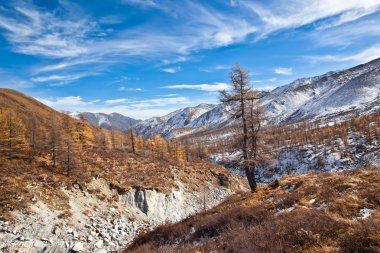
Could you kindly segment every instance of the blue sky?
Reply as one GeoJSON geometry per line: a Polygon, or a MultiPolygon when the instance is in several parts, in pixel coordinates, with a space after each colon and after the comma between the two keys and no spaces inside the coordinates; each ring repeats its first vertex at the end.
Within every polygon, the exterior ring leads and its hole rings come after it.
{"type": "Polygon", "coordinates": [[[250,70],[253,88],[272,89],[301,77],[319,75],[331,70],[338,70],[369,61],[380,56],[380,0],[260,0],[212,0],[208,1],[182,0],[110,0],[74,1],[60,0],[8,1],[2,0],[0,6],[0,86],[20,90],[59,110],[102,112],[118,112],[131,117],[143,119],[163,115],[176,109],[201,103],[217,103],[218,90],[229,88],[228,73],[232,65],[239,63],[250,70]]]}

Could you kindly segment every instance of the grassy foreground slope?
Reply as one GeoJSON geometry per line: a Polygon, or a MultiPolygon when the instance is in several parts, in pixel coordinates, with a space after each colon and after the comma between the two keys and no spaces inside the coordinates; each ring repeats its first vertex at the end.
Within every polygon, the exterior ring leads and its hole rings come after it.
{"type": "Polygon", "coordinates": [[[292,252],[380,252],[380,169],[367,168],[339,173],[310,174],[296,176],[287,176],[281,179],[279,188],[273,189],[269,186],[261,187],[256,193],[242,193],[234,195],[218,206],[210,210],[173,225],[162,226],[137,238],[124,252],[229,252],[292,252]]]}

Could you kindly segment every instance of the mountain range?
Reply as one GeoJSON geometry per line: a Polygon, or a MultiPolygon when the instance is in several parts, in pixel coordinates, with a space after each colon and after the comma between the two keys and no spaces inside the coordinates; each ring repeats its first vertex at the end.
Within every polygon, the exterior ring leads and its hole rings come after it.
{"type": "Polygon", "coordinates": [[[79,118],[82,115],[87,122],[95,126],[111,130],[115,130],[119,131],[124,132],[128,131],[130,128],[140,122],[142,120],[137,120],[123,115],[118,113],[104,114],[106,113],[96,113],[85,112],[81,113],[71,113],[70,115],[75,118],[79,118]]]}
{"type": "MultiPolygon", "coordinates": [[[[263,92],[259,103],[264,107],[270,123],[277,124],[319,119],[327,122],[344,120],[361,115],[380,111],[380,57],[370,62],[341,71],[329,72],[323,75],[298,79],[289,84],[277,88],[269,92],[263,92]]],[[[137,120],[115,113],[109,115],[99,113],[95,114],[89,113],[84,113],[85,118],[92,124],[110,129],[125,131],[132,127],[146,138],[159,134],[168,139],[184,135],[205,129],[218,127],[233,123],[221,104],[201,104],[197,106],[180,109],[161,117],[155,117],[141,121],[137,120]]]]}

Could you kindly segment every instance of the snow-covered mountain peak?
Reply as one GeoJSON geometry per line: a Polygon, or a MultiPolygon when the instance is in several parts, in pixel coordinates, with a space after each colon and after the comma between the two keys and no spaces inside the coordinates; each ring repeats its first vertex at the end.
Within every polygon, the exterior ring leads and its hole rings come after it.
{"type": "MultiPolygon", "coordinates": [[[[301,78],[296,80],[289,84],[277,88],[269,92],[262,93],[259,101],[266,111],[271,123],[290,122],[321,118],[332,121],[353,117],[359,113],[369,113],[380,110],[380,58],[370,62],[356,66],[347,70],[335,71],[331,71],[325,74],[318,76],[301,78]]],[[[162,117],[157,117],[143,121],[136,125],[136,129],[146,137],[150,137],[156,134],[160,134],[167,138],[175,137],[196,131],[200,129],[216,127],[230,123],[230,119],[222,105],[201,104],[197,106],[180,109],[162,117]]]]}

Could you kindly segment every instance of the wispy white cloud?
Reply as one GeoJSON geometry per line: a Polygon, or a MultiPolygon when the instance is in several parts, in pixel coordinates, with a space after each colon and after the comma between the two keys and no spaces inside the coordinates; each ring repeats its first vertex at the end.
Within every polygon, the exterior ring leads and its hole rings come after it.
{"type": "MultiPolygon", "coordinates": [[[[153,28],[141,27],[129,28],[110,38],[106,29],[101,28],[102,21],[96,21],[88,15],[75,15],[70,8],[62,4],[57,10],[50,12],[44,12],[30,4],[17,5],[14,9],[7,12],[13,12],[12,16],[0,12],[0,28],[4,29],[6,38],[12,45],[14,51],[24,54],[55,58],[61,58],[92,57],[112,59],[116,56],[138,56],[168,58],[172,54],[172,59],[181,60],[192,51],[230,45],[234,43],[243,41],[248,35],[258,30],[242,18],[222,13],[197,3],[187,2],[180,5],[173,4],[179,8],[187,8],[186,15],[180,13],[181,22],[174,24],[170,32],[153,28]],[[165,41],[165,43],[157,43],[157,41],[165,41]]],[[[159,5],[154,1],[141,1],[129,0],[125,2],[137,4],[143,4],[147,6],[154,6],[159,5]]],[[[64,68],[70,64],[66,62],[53,66],[47,67],[47,70],[64,68]]],[[[82,64],[81,60],[71,61],[71,64],[82,64]]]]}
{"type": "Polygon", "coordinates": [[[108,104],[117,104],[124,103],[128,101],[126,98],[120,98],[122,99],[118,99],[106,100],[105,103],[108,104]]]}
{"type": "Polygon", "coordinates": [[[142,100],[132,101],[129,104],[130,107],[137,108],[144,108],[159,107],[163,107],[175,104],[186,104],[190,102],[189,98],[181,96],[178,96],[174,97],[158,98],[142,100]]]}
{"type": "Polygon", "coordinates": [[[110,25],[119,24],[123,22],[124,20],[125,19],[121,16],[115,15],[107,15],[109,16],[104,16],[99,19],[99,23],[101,24],[110,25]]]}
{"type": "Polygon", "coordinates": [[[47,105],[51,107],[55,107],[62,108],[59,106],[70,106],[89,105],[95,103],[93,102],[85,102],[81,96],[66,96],[68,97],[50,98],[37,98],[38,100],[47,105]]]}
{"type": "Polygon", "coordinates": [[[211,72],[222,70],[225,70],[230,68],[230,66],[224,65],[215,65],[217,66],[213,66],[208,68],[201,69],[201,71],[210,73],[211,72]]]}
{"type": "Polygon", "coordinates": [[[358,52],[354,54],[347,54],[325,55],[311,56],[307,56],[306,58],[314,62],[344,62],[351,61],[357,63],[364,63],[372,60],[379,57],[380,55],[380,44],[376,44],[362,51],[358,52]]]}
{"type": "Polygon", "coordinates": [[[275,68],[274,71],[275,74],[284,75],[292,75],[293,73],[293,69],[291,68],[277,67],[279,68],[275,68]]]}
{"type": "Polygon", "coordinates": [[[78,112],[76,111],[85,112],[97,112],[110,113],[117,112],[138,119],[144,119],[156,116],[162,116],[191,103],[189,98],[181,96],[175,96],[171,97],[147,99],[133,100],[122,98],[124,99],[95,100],[87,100],[79,96],[65,96],[67,97],[47,98],[38,98],[39,101],[57,110],[61,111],[78,112]]]}
{"type": "Polygon", "coordinates": [[[41,76],[37,76],[30,79],[35,83],[47,83],[51,86],[59,86],[63,85],[68,84],[77,80],[88,76],[96,75],[99,73],[95,72],[85,72],[81,73],[70,74],[60,75],[55,75],[41,76]]]}
{"type": "Polygon", "coordinates": [[[175,67],[166,68],[160,69],[164,72],[173,74],[178,72],[182,70],[183,69],[179,66],[175,66],[175,67]]]}
{"type": "Polygon", "coordinates": [[[159,4],[158,1],[152,0],[122,0],[123,3],[133,5],[142,7],[147,8],[155,8],[162,9],[163,7],[163,5],[159,4]]]}
{"type": "Polygon", "coordinates": [[[85,45],[86,37],[91,33],[95,31],[96,24],[84,17],[76,18],[69,18],[52,14],[57,12],[50,13],[37,10],[34,6],[23,3],[18,5],[14,8],[12,16],[6,16],[0,12],[0,27],[6,31],[5,36],[12,44],[14,51],[25,54],[32,55],[39,55],[49,57],[74,57],[87,53],[88,49],[85,45]]]}
{"type": "Polygon", "coordinates": [[[141,88],[136,88],[130,87],[122,86],[117,89],[120,91],[143,91],[143,89],[141,88]]]}
{"type": "Polygon", "coordinates": [[[226,90],[230,88],[230,87],[228,84],[219,82],[216,82],[212,84],[182,84],[165,86],[162,88],[175,89],[192,89],[204,91],[215,91],[226,90]]]}
{"type": "Polygon", "coordinates": [[[338,27],[334,27],[330,29],[326,30],[316,30],[309,35],[311,41],[316,42],[320,46],[332,45],[335,46],[346,47],[358,41],[363,41],[363,37],[367,39],[380,37],[380,27],[378,21],[379,15],[376,15],[377,17],[359,20],[360,21],[348,23],[338,27]]]}
{"type": "Polygon", "coordinates": [[[171,94],[158,95],[156,96],[163,97],[174,97],[179,95],[177,94],[173,94],[175,93],[171,94]]]}
{"type": "Polygon", "coordinates": [[[46,72],[58,71],[65,70],[71,68],[76,67],[79,65],[88,65],[98,63],[102,64],[107,63],[112,63],[109,61],[103,60],[99,58],[95,57],[85,57],[83,58],[77,58],[64,60],[57,63],[46,65],[42,67],[35,68],[34,73],[34,74],[38,74],[46,72]]]}
{"type": "Polygon", "coordinates": [[[287,1],[283,0],[277,1],[269,1],[265,2],[265,5],[250,1],[238,0],[239,4],[243,6],[257,15],[262,23],[260,32],[262,37],[279,30],[295,28],[314,23],[320,29],[324,29],[340,25],[344,23],[353,21],[366,15],[372,14],[380,9],[380,2],[376,0],[368,0],[364,1],[360,0],[336,0],[332,1],[328,0],[314,1],[295,0],[287,1]],[[318,23],[321,19],[323,22],[318,23]]]}

